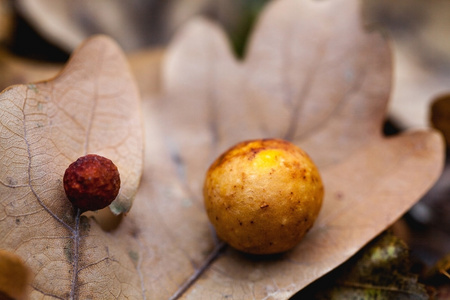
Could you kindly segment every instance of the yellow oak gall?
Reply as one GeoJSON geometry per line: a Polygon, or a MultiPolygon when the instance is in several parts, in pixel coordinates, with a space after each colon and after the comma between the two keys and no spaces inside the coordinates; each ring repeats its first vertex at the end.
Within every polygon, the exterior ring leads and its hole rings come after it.
{"type": "Polygon", "coordinates": [[[80,209],[82,212],[91,210],[92,211],[98,210],[110,205],[118,195],[120,187],[120,176],[117,168],[112,161],[107,158],[93,154],[89,154],[79,158],[69,166],[65,172],[63,180],[64,189],[68,198],[74,207],[80,209]]]}
{"type": "Polygon", "coordinates": [[[206,212],[217,233],[218,237],[233,247],[241,251],[254,254],[272,254],[286,251],[297,245],[311,227],[319,214],[324,194],[324,188],[318,169],[308,155],[298,147],[291,143],[280,139],[249,140],[238,144],[228,150],[213,162],[206,174],[203,191],[206,212]]]}

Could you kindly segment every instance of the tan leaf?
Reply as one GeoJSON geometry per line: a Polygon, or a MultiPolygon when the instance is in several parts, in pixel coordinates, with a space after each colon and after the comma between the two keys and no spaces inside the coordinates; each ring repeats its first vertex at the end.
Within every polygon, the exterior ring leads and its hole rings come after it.
{"type": "Polygon", "coordinates": [[[142,51],[131,53],[127,56],[133,73],[136,79],[139,90],[142,97],[153,97],[160,94],[161,90],[161,66],[163,59],[165,51],[161,48],[162,49],[154,49],[142,51]]]}
{"type": "Polygon", "coordinates": [[[32,60],[19,57],[9,52],[4,49],[0,49],[0,89],[2,90],[11,85],[38,81],[44,78],[50,78],[56,75],[61,69],[62,65],[54,63],[50,63],[32,60]]]}
{"type": "Polygon", "coordinates": [[[431,104],[429,116],[431,125],[442,133],[446,142],[448,148],[450,144],[450,94],[444,94],[435,98],[431,104]]]}
{"type": "Polygon", "coordinates": [[[11,39],[12,35],[14,31],[14,15],[12,6],[13,6],[11,2],[4,0],[0,0],[0,40],[2,43],[9,42],[11,39]]]}
{"type": "Polygon", "coordinates": [[[30,282],[31,276],[30,270],[25,265],[21,258],[14,254],[10,252],[0,249],[0,298],[3,299],[6,297],[19,300],[20,299],[27,299],[27,297],[29,290],[28,286],[30,282]]]}
{"type": "Polygon", "coordinates": [[[398,127],[405,128],[412,128],[425,127],[429,125],[428,112],[434,98],[443,93],[449,93],[450,71],[450,45],[447,39],[450,22],[450,2],[443,0],[437,0],[431,5],[423,1],[407,0],[392,1],[386,0],[363,0],[363,10],[367,19],[381,27],[392,37],[394,47],[395,67],[394,86],[389,107],[389,115],[398,127]]]}
{"type": "MultiPolygon", "coordinates": [[[[50,78],[55,76],[62,69],[62,64],[45,62],[22,58],[14,55],[4,49],[0,49],[0,90],[12,85],[38,81],[44,78],[50,78]]],[[[150,51],[141,51],[130,53],[127,57],[134,75],[136,78],[141,95],[153,95],[160,92],[160,67],[164,52],[164,49],[153,49],[150,51]]]]}
{"type": "MultiPolygon", "coordinates": [[[[392,71],[389,45],[379,33],[367,31],[360,23],[358,1],[301,1],[285,0],[271,3],[257,26],[244,62],[234,60],[223,32],[205,20],[191,22],[175,40],[167,55],[164,81],[166,98],[158,104],[159,119],[162,124],[166,150],[152,153],[153,158],[164,152],[170,153],[174,169],[166,177],[179,177],[178,184],[162,177],[151,185],[166,190],[168,200],[154,202],[155,210],[164,212],[165,228],[173,228],[173,248],[181,249],[186,257],[185,266],[190,260],[198,268],[199,251],[204,251],[206,221],[202,208],[201,189],[204,173],[212,159],[231,145],[246,138],[281,137],[291,140],[309,152],[320,168],[324,179],[326,193],[323,209],[316,224],[304,240],[292,251],[271,259],[248,257],[230,249],[216,261],[185,295],[188,299],[231,297],[235,299],[262,298],[285,299],[312,281],[340,264],[404,213],[433,183],[441,171],[443,160],[443,144],[440,136],[432,131],[409,132],[394,138],[382,137],[381,128],[391,87],[392,71]],[[193,244],[198,251],[192,251],[193,244]]],[[[143,189],[148,188],[148,181],[143,181],[143,189]]],[[[178,257],[179,270],[184,268],[178,257]]]]}
{"type": "MultiPolygon", "coordinates": [[[[176,298],[189,283],[194,283],[184,296],[189,299],[231,298],[236,299],[286,299],[305,286],[343,262],[401,215],[429,188],[439,175],[443,161],[443,145],[440,136],[433,131],[418,131],[387,139],[380,134],[391,86],[391,63],[389,46],[380,35],[362,30],[357,0],[310,1],[279,0],[268,7],[256,29],[245,60],[239,63],[233,56],[224,34],[214,25],[202,19],[185,27],[169,49],[164,66],[164,96],[148,97],[143,104],[145,127],[145,163],[142,181],[132,208],[114,231],[106,233],[91,219],[81,218],[79,226],[81,235],[75,239],[73,211],[56,203],[64,197],[59,181],[65,164],[54,158],[47,164],[36,165],[25,148],[43,140],[28,141],[19,102],[11,117],[2,109],[2,136],[16,138],[13,149],[1,144],[3,157],[12,156],[11,163],[24,165],[13,173],[24,174],[14,189],[3,173],[0,193],[4,209],[1,216],[0,241],[28,261],[36,276],[32,299],[46,295],[69,299],[70,295],[94,299],[127,298],[159,299],[176,298]],[[237,141],[262,137],[283,137],[291,140],[309,152],[321,169],[326,191],[323,209],[315,226],[301,243],[290,252],[270,257],[247,256],[228,248],[224,250],[221,243],[215,240],[203,207],[201,189],[206,169],[216,156],[237,141]],[[26,227],[17,227],[14,223],[17,217],[27,219],[26,227]],[[16,193],[3,199],[4,191],[16,193]],[[39,181],[50,182],[47,190],[39,181]],[[10,127],[16,128],[16,133],[5,131],[10,127]],[[50,211],[43,211],[43,202],[50,211]],[[51,198],[43,195],[57,194],[51,198]]],[[[69,82],[87,85],[97,73],[100,78],[128,73],[100,69],[100,63],[108,52],[103,49],[94,55],[76,54],[66,69],[85,73],[69,82]],[[76,58],[85,65],[74,64],[76,58]]],[[[23,92],[35,93],[31,87],[18,86],[3,93],[1,99],[25,99],[23,92]]],[[[74,139],[86,140],[85,131],[73,131],[59,147],[70,149],[74,139]]],[[[102,135],[99,139],[93,137],[88,141],[102,145],[113,139],[102,135]]],[[[54,93],[82,92],[64,87],[60,90],[53,89],[54,93]]],[[[127,78],[107,85],[117,89],[127,78]]],[[[88,98],[97,93],[95,89],[82,94],[88,98]]],[[[134,109],[124,107],[116,111],[134,113],[134,109]]],[[[70,112],[76,110],[69,105],[63,109],[70,112]]],[[[138,167],[126,164],[127,171],[138,167]]],[[[65,126],[52,127],[53,133],[65,126]]],[[[36,85],[40,92],[46,85],[36,85]]],[[[130,145],[129,151],[141,148],[130,145]]],[[[117,57],[108,61],[123,61],[117,57]]]]}
{"type": "Polygon", "coordinates": [[[61,0],[56,2],[45,0],[17,0],[16,7],[20,13],[33,27],[37,31],[48,40],[68,51],[72,51],[79,43],[91,35],[99,33],[106,34],[112,37],[126,50],[136,50],[145,46],[166,43],[170,35],[184,22],[193,15],[206,9],[211,0],[198,0],[194,1],[176,0],[155,1],[139,0],[134,0],[133,5],[120,0],[98,1],[80,0],[75,2],[68,0],[61,0]]]}
{"type": "Polygon", "coordinates": [[[101,230],[97,224],[84,218],[76,218],[72,208],[65,196],[62,184],[62,176],[68,165],[79,157],[88,153],[96,153],[112,159],[119,169],[122,185],[119,195],[110,207],[114,213],[127,212],[131,206],[139,182],[143,164],[142,122],[138,92],[124,56],[115,43],[104,37],[96,37],[85,44],[75,53],[63,71],[54,79],[33,84],[12,86],[0,95],[0,146],[2,171],[0,175],[0,198],[2,206],[0,213],[0,247],[14,252],[23,258],[35,274],[31,298],[38,298],[47,295],[64,298],[85,294],[87,298],[108,297],[104,295],[135,295],[136,289],[140,295],[140,282],[128,250],[118,246],[115,239],[101,230]]]}

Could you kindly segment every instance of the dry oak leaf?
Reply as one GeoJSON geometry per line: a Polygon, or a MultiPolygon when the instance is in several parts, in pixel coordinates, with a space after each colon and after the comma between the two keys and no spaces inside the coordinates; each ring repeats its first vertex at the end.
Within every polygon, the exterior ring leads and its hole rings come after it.
{"type": "Polygon", "coordinates": [[[142,258],[141,271],[147,290],[156,298],[167,298],[178,286],[182,291],[188,281],[195,281],[182,296],[187,299],[285,299],[343,262],[408,210],[429,188],[441,173],[444,155],[442,137],[433,130],[412,131],[390,138],[383,137],[381,130],[391,89],[392,73],[391,50],[384,37],[362,25],[358,0],[311,1],[307,0],[282,0],[272,2],[265,10],[257,24],[244,60],[236,61],[224,33],[213,24],[202,19],[193,21],[183,28],[168,49],[163,66],[163,96],[145,99],[144,104],[146,127],[146,167],[135,205],[129,215],[151,230],[139,232],[138,236],[153,259],[142,258]],[[238,141],[266,137],[282,137],[294,142],[309,153],[320,168],[326,190],[323,209],[315,225],[302,242],[293,250],[278,256],[262,258],[244,255],[229,248],[215,258],[199,277],[198,274],[221,247],[212,234],[203,207],[201,192],[205,171],[216,156],[238,141]]]}
{"type": "Polygon", "coordinates": [[[29,290],[28,286],[31,278],[31,274],[30,271],[21,258],[13,253],[0,249],[0,299],[14,299],[18,300],[23,299],[27,299],[29,290]]]}
{"type": "Polygon", "coordinates": [[[0,48],[0,91],[11,85],[20,84],[37,81],[43,78],[50,78],[55,76],[61,69],[62,65],[55,63],[50,63],[23,58],[15,55],[10,52],[0,48]]]}
{"type": "Polygon", "coordinates": [[[129,211],[137,190],[143,167],[143,127],[140,98],[124,54],[112,40],[99,35],[89,40],[77,50],[61,73],[51,80],[25,85],[13,86],[0,93],[0,247],[19,255],[35,275],[31,285],[30,299],[53,298],[61,299],[90,298],[133,297],[141,294],[141,282],[128,247],[139,246],[123,237],[123,245],[115,235],[103,232],[92,218],[76,215],[63,190],[62,179],[65,170],[71,162],[88,153],[95,153],[112,159],[120,171],[122,185],[118,196],[109,208],[116,214],[129,211]]]}
{"type": "Polygon", "coordinates": [[[156,1],[134,0],[133,5],[120,0],[98,1],[80,0],[75,2],[68,0],[62,0],[57,2],[45,0],[16,0],[15,6],[20,14],[44,37],[56,45],[68,51],[72,51],[81,41],[93,34],[106,34],[114,38],[126,51],[137,50],[144,46],[155,45],[160,45],[167,42],[169,38],[180,25],[192,16],[208,9],[214,1],[208,0],[196,1],[174,0],[156,1]]]}
{"type": "MultiPolygon", "coordinates": [[[[8,162],[28,162],[22,169],[23,179],[14,186],[3,175],[0,241],[24,258],[35,274],[32,298],[47,296],[57,298],[123,298],[164,299],[177,296],[188,281],[193,283],[183,296],[189,299],[229,298],[234,299],[285,299],[344,261],[408,209],[434,182],[441,170],[443,161],[443,146],[440,136],[433,131],[410,132],[398,137],[386,139],[380,133],[390,89],[391,75],[390,53],[386,42],[379,34],[366,32],[361,25],[357,0],[309,1],[280,0],[269,5],[257,26],[245,62],[237,62],[232,55],[224,34],[214,25],[202,20],[187,25],[170,47],[163,68],[164,94],[146,98],[143,103],[145,116],[145,163],[142,181],[131,210],[115,231],[104,233],[92,219],[80,218],[79,250],[74,244],[73,229],[76,223],[69,209],[58,208],[55,199],[63,197],[62,190],[48,189],[37,183],[60,180],[61,174],[29,173],[45,162],[28,160],[32,156],[22,149],[43,140],[38,134],[32,144],[24,135],[22,106],[16,107],[16,117],[7,123],[8,127],[19,128],[15,134],[5,131],[5,113],[2,108],[2,136],[18,136],[19,147],[2,146],[2,153],[18,152],[8,162]],[[229,248],[218,254],[222,244],[214,239],[202,204],[201,187],[206,169],[216,156],[237,141],[259,137],[284,137],[306,149],[321,168],[326,190],[324,207],[316,224],[304,240],[292,251],[268,258],[243,255],[229,248]],[[3,198],[3,190],[24,195],[12,197],[3,198]],[[51,193],[60,193],[52,198],[46,196],[51,193]],[[50,211],[43,210],[42,203],[46,204],[50,211]],[[53,215],[59,216],[63,222],[56,220],[53,215]]],[[[88,54],[73,71],[84,72],[83,80],[101,70],[99,63],[108,51],[103,49],[94,56],[88,54]]],[[[68,159],[60,164],[55,158],[50,163],[62,170],[68,159]]],[[[110,76],[122,76],[127,72],[101,72],[110,76]]],[[[119,88],[124,82],[111,83],[111,88],[119,88]]],[[[20,87],[33,94],[33,86],[20,87]]],[[[131,110],[127,106],[118,112],[131,110]]],[[[25,96],[16,92],[17,99],[25,96]]],[[[123,61],[117,57],[110,62],[123,61]]],[[[59,93],[67,94],[67,88],[59,93]]]]}

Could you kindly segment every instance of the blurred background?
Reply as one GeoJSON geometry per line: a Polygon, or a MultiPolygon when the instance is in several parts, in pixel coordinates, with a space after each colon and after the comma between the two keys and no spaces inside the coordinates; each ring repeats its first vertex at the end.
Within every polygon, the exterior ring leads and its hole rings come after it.
{"type": "MultiPolygon", "coordinates": [[[[56,74],[73,50],[85,39],[94,34],[103,33],[112,36],[127,53],[143,95],[158,92],[159,67],[165,48],[179,28],[190,19],[200,15],[219,22],[229,36],[231,45],[238,57],[245,59],[245,51],[248,38],[259,14],[268,0],[96,0],[59,0],[0,0],[0,90],[14,84],[46,79],[56,74]]],[[[446,0],[361,0],[363,18],[368,27],[377,27],[391,37],[394,60],[394,87],[384,130],[386,136],[414,128],[435,127],[443,133],[449,146],[450,134],[450,1],[446,0]]],[[[411,250],[413,260],[420,270],[429,268],[447,256],[449,261],[447,271],[450,265],[450,164],[448,159],[440,181],[402,219],[392,226],[393,232],[404,240],[411,250]]]]}

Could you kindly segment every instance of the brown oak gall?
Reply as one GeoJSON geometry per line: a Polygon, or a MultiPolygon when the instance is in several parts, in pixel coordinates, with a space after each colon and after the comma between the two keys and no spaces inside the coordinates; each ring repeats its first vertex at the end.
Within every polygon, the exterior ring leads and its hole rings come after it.
{"type": "Polygon", "coordinates": [[[101,209],[111,204],[118,195],[120,187],[120,176],[117,168],[111,160],[101,156],[93,154],[89,154],[79,158],[69,166],[65,172],[63,180],[64,189],[68,198],[74,207],[79,209],[83,212],[89,210],[93,211],[101,209]]]}

